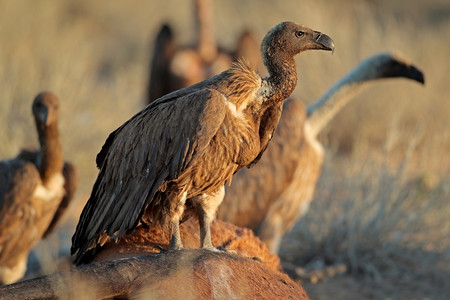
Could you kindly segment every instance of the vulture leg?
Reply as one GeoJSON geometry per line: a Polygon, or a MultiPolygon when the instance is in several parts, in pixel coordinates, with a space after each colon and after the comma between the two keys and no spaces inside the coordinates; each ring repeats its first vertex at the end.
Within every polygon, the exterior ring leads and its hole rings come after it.
{"type": "Polygon", "coordinates": [[[170,225],[170,233],[171,237],[170,238],[169,249],[172,250],[179,250],[183,248],[180,235],[179,222],[180,221],[178,216],[173,218],[172,219],[170,225]]]}
{"type": "Polygon", "coordinates": [[[201,244],[201,248],[212,248],[213,246],[212,247],[211,237],[210,224],[212,220],[204,210],[200,210],[199,213],[200,234],[201,244]]]}
{"type": "Polygon", "coordinates": [[[181,217],[182,216],[184,212],[184,208],[186,200],[186,193],[187,195],[186,191],[181,197],[181,198],[175,212],[170,221],[170,236],[169,249],[172,250],[179,250],[183,248],[183,245],[181,239],[179,226],[181,217]]]}
{"type": "Polygon", "coordinates": [[[214,218],[218,208],[224,197],[224,186],[223,186],[215,192],[211,194],[203,194],[193,199],[197,214],[199,220],[200,230],[201,247],[213,250],[218,250],[212,246],[211,237],[210,225],[214,218]]]}

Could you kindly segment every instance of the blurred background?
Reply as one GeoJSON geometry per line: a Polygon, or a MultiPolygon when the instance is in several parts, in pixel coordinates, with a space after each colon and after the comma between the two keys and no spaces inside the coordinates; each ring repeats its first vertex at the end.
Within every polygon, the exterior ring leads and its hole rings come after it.
{"type": "MultiPolygon", "coordinates": [[[[221,47],[232,50],[244,28],[252,30],[259,42],[270,28],[282,21],[291,20],[327,34],[333,38],[336,48],[334,54],[312,51],[296,56],[299,82],[293,94],[309,104],[360,61],[381,51],[399,50],[425,73],[425,87],[400,79],[380,83],[362,93],[338,115],[319,137],[326,149],[325,162],[310,211],[282,241],[281,259],[296,265],[320,266],[343,262],[350,266],[346,274],[315,283],[303,282],[304,287],[313,299],[444,299],[450,295],[450,218],[450,92],[448,75],[450,71],[450,2],[446,0],[348,0],[344,1],[306,0],[231,0],[213,2],[213,23],[216,40],[221,47]]],[[[70,237],[96,177],[95,158],[109,133],[145,106],[146,91],[154,39],[163,22],[170,22],[179,45],[193,43],[195,38],[193,5],[190,1],[116,0],[16,1],[0,0],[0,159],[14,157],[22,147],[38,146],[37,138],[31,112],[31,104],[36,93],[50,89],[60,97],[62,110],[60,122],[65,159],[76,165],[80,178],[80,185],[70,212],[58,233],[37,245],[35,253],[45,272],[53,272],[58,268],[53,259],[70,247],[70,237]]]]}

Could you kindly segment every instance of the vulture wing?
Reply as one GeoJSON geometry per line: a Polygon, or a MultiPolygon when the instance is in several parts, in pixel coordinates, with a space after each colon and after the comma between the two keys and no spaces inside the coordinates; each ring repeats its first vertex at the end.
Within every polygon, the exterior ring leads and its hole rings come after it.
{"type": "Polygon", "coordinates": [[[263,116],[262,115],[259,131],[260,138],[261,150],[258,155],[247,167],[249,168],[256,164],[261,158],[263,154],[267,148],[272,138],[278,124],[280,120],[282,111],[282,104],[280,103],[279,105],[275,105],[267,109],[263,116]]]}
{"type": "MultiPolygon", "coordinates": [[[[68,162],[65,162],[62,171],[64,179],[64,191],[65,193],[55,214],[50,224],[47,229],[43,235],[43,238],[46,238],[54,229],[61,219],[61,218],[66,211],[74,195],[77,188],[78,178],[75,166],[68,162]]],[[[17,155],[16,159],[23,160],[31,163],[37,166],[39,151],[37,150],[26,149],[22,149],[20,153],[17,155]]]]}
{"type": "Polygon", "coordinates": [[[82,213],[73,238],[72,253],[81,248],[78,254],[78,258],[88,250],[96,246],[105,232],[110,236],[121,237],[125,231],[129,232],[134,229],[145,210],[163,184],[175,179],[187,169],[193,160],[202,155],[224,120],[225,114],[226,99],[220,92],[209,89],[204,89],[167,101],[157,101],[147,107],[128,121],[109,136],[97,158],[97,163],[101,169],[92,191],[91,196],[82,213]]]}
{"type": "MultiPolygon", "coordinates": [[[[14,159],[13,159],[0,162],[0,213],[11,211],[8,207],[10,207],[19,201],[28,201],[34,190],[40,182],[40,176],[38,171],[33,164],[25,161],[14,159]]],[[[0,221],[3,220],[1,217],[0,221]]]]}
{"type": "Polygon", "coordinates": [[[8,255],[13,252],[19,252],[24,249],[13,249],[20,245],[26,245],[27,249],[30,244],[25,241],[18,243],[18,241],[24,238],[22,231],[31,229],[34,224],[26,223],[33,219],[34,212],[30,205],[31,201],[31,197],[37,186],[41,183],[39,172],[32,163],[14,159],[0,162],[0,256],[0,261],[4,261],[4,259],[8,259],[8,255]]]}

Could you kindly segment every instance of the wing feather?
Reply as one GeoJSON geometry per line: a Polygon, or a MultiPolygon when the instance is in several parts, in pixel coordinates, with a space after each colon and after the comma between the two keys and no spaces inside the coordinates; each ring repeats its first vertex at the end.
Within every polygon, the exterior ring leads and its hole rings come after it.
{"type": "Polygon", "coordinates": [[[37,185],[41,183],[39,172],[33,164],[26,161],[16,159],[12,159],[0,162],[0,178],[1,182],[0,187],[0,209],[3,211],[12,205],[14,205],[23,201],[29,202],[30,197],[37,185]]]}
{"type": "Polygon", "coordinates": [[[22,160],[14,159],[0,162],[0,251],[0,264],[5,265],[14,264],[14,258],[15,254],[28,250],[34,242],[24,231],[30,230],[30,221],[33,217],[33,210],[30,205],[31,203],[31,196],[36,188],[41,182],[39,172],[33,164],[22,160]]]}
{"type": "Polygon", "coordinates": [[[101,169],[92,191],[91,196],[82,213],[75,233],[72,239],[72,254],[78,250],[77,261],[81,258],[96,239],[106,231],[108,235],[120,238],[124,231],[128,232],[133,230],[148,205],[164,183],[174,180],[182,173],[187,170],[193,161],[203,153],[225,118],[225,99],[221,93],[210,89],[203,89],[170,101],[160,102],[156,101],[137,114],[109,136],[97,158],[97,162],[101,169]]]}
{"type": "Polygon", "coordinates": [[[277,126],[280,120],[282,112],[282,104],[280,103],[279,105],[275,105],[266,110],[261,119],[259,131],[260,137],[261,149],[259,153],[255,159],[247,166],[249,168],[256,164],[261,158],[263,154],[267,148],[273,136],[277,126]]]}

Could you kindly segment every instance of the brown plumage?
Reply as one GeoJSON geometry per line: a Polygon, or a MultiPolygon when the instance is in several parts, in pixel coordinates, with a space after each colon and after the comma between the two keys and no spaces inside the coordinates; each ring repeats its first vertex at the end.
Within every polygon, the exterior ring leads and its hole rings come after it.
{"type": "Polygon", "coordinates": [[[212,22],[212,5],[210,0],[194,0],[196,29],[197,39],[195,45],[181,47],[177,45],[170,25],[164,24],[161,28],[153,44],[154,46],[153,55],[150,66],[150,74],[147,93],[147,102],[149,103],[175,90],[189,86],[211,77],[231,67],[233,61],[245,57],[251,67],[255,68],[259,65],[260,57],[258,46],[253,37],[251,32],[247,30],[243,32],[237,44],[235,51],[227,51],[218,47],[214,37],[212,22]]]}
{"type": "MultiPolygon", "coordinates": [[[[47,229],[43,235],[42,238],[48,237],[62,220],[62,218],[67,210],[76,191],[78,186],[78,174],[76,169],[72,163],[65,161],[63,167],[62,174],[64,178],[64,195],[58,208],[54,215],[52,220],[47,229]]],[[[41,150],[31,150],[25,149],[20,152],[16,158],[17,159],[29,162],[33,164],[38,167],[41,150]]]]}
{"type": "Polygon", "coordinates": [[[199,218],[202,248],[212,248],[209,225],[223,197],[224,186],[236,171],[255,162],[266,148],[280,117],[282,103],[294,90],[297,80],[294,56],[301,52],[313,49],[331,50],[335,47],[328,36],[292,22],[283,22],[272,29],[263,40],[262,47],[263,58],[270,75],[263,79],[247,66],[241,63],[224,72],[198,84],[173,92],[153,102],[120,127],[109,136],[97,158],[97,165],[100,171],[89,200],[82,213],[72,240],[72,253],[76,253],[75,263],[82,263],[90,253],[110,238],[118,239],[126,233],[130,233],[141,222],[147,223],[168,224],[171,233],[170,249],[182,248],[179,230],[179,222],[183,216],[185,205],[199,218]]]}
{"type": "Polygon", "coordinates": [[[49,233],[57,222],[62,213],[63,209],[70,201],[76,187],[74,168],[68,163],[64,163],[57,124],[59,112],[59,102],[56,96],[49,92],[43,92],[36,97],[33,103],[32,109],[38,133],[40,145],[40,151],[22,151],[16,158],[0,162],[0,282],[4,284],[13,282],[21,278],[25,273],[28,254],[32,248],[44,235],[49,233]]]}
{"type": "Polygon", "coordinates": [[[387,53],[381,53],[362,62],[357,67],[338,82],[321,98],[306,108],[302,102],[296,99],[285,100],[282,116],[273,141],[258,164],[253,168],[241,171],[234,176],[232,185],[226,188],[225,198],[218,212],[218,218],[237,225],[250,228],[265,242],[273,254],[278,251],[283,234],[291,228],[299,218],[305,214],[313,197],[315,186],[319,176],[323,160],[323,147],[317,139],[317,134],[352,97],[378,79],[396,77],[403,77],[424,83],[423,74],[406,60],[398,55],[387,53]]]}

